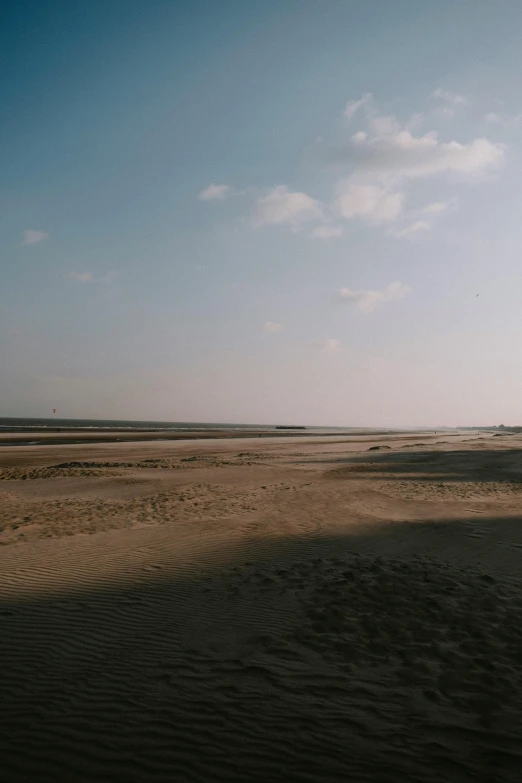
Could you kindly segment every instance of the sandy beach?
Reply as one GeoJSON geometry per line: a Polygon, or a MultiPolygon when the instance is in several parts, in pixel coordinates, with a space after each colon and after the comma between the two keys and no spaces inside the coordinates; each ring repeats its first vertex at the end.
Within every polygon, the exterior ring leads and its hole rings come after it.
{"type": "Polygon", "coordinates": [[[7,781],[201,782],[212,781],[417,781],[421,783],[519,782],[522,770],[522,436],[466,433],[331,436],[17,445],[0,448],[0,692],[2,696],[1,779],[7,781]]]}

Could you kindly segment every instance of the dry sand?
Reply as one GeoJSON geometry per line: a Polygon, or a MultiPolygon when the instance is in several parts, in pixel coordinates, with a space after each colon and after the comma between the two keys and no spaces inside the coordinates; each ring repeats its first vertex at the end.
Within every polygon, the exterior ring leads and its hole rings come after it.
{"type": "Polygon", "coordinates": [[[300,438],[16,446],[0,449],[0,621],[0,779],[8,783],[22,781],[182,782],[187,781],[415,781],[421,783],[521,781],[522,771],[522,436],[461,435],[300,438]]]}

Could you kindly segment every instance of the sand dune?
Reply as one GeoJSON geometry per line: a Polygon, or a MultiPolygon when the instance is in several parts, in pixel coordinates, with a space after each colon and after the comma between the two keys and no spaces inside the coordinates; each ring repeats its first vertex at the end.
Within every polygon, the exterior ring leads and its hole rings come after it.
{"type": "Polygon", "coordinates": [[[62,453],[65,447],[18,447],[1,452],[0,515],[3,542],[0,581],[0,690],[3,704],[0,761],[5,781],[427,781],[520,781],[522,766],[522,517],[520,513],[521,439],[475,442],[456,438],[403,450],[404,439],[366,443],[304,439],[255,444],[250,451],[239,444],[112,444],[83,447],[83,459],[62,453]],[[368,454],[369,445],[391,445],[391,449],[368,454]]]}

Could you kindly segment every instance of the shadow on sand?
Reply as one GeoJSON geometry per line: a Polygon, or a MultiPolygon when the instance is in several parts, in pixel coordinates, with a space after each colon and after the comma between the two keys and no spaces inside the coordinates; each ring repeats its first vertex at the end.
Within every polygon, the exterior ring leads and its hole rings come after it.
{"type": "Polygon", "coordinates": [[[479,449],[455,450],[451,451],[421,450],[413,451],[405,448],[400,450],[386,451],[369,451],[363,455],[355,455],[333,459],[329,458],[309,461],[326,466],[338,465],[337,469],[330,468],[331,477],[342,477],[344,468],[344,475],[356,478],[366,478],[374,479],[377,472],[382,474],[387,479],[393,478],[420,481],[477,482],[507,482],[522,483],[522,449],[504,449],[496,451],[479,449]]]}
{"type": "MultiPolygon", "coordinates": [[[[181,782],[186,781],[332,781],[423,782],[519,781],[522,768],[522,597],[516,584],[500,581],[482,568],[419,555],[377,556],[379,538],[389,534],[376,528],[369,535],[310,539],[281,539],[248,545],[220,568],[194,570],[191,576],[153,569],[141,584],[80,589],[0,603],[0,686],[3,726],[0,736],[0,760],[3,781],[181,782]]],[[[509,536],[508,521],[490,520],[500,538],[509,536]]],[[[447,535],[454,522],[436,523],[440,536],[447,535]]],[[[438,462],[424,462],[422,470],[442,472],[438,462]]],[[[429,522],[410,526],[412,533],[429,527],[429,522]]]]}

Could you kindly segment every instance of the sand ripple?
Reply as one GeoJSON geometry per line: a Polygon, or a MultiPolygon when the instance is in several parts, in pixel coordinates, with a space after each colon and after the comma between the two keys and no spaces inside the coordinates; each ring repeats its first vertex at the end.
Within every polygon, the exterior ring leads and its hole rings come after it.
{"type": "Polygon", "coordinates": [[[394,558],[344,557],[338,559],[318,558],[287,563],[240,564],[226,573],[190,583],[172,581],[29,604],[3,605],[0,620],[4,641],[0,657],[4,726],[0,739],[0,749],[5,780],[136,781],[427,781],[519,781],[522,767],[522,600],[519,591],[471,568],[458,568],[426,558],[416,561],[394,558]]]}

